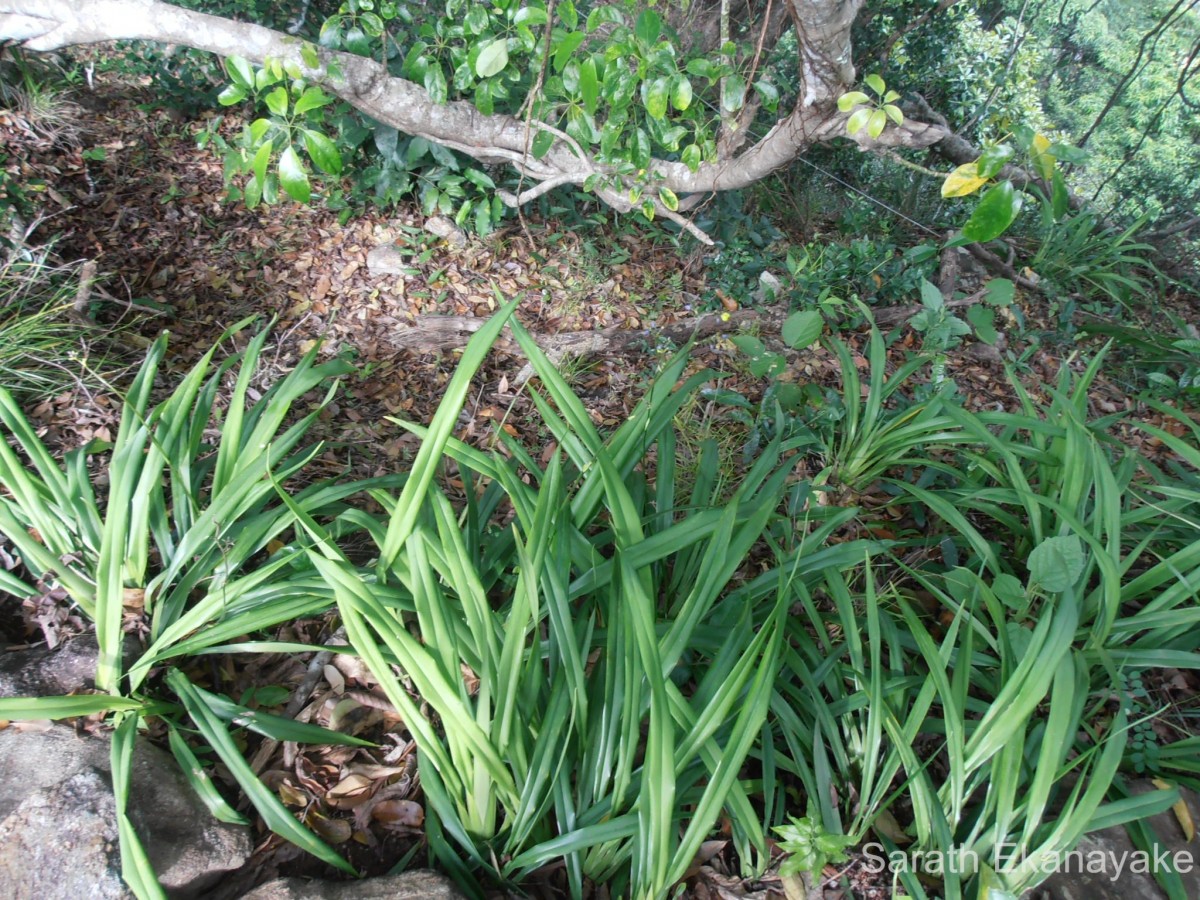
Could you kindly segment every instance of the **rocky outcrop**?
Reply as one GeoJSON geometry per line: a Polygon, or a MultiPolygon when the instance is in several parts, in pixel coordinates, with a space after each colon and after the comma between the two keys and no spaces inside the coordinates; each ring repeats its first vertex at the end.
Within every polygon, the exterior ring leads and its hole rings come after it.
{"type": "MultiPolygon", "coordinates": [[[[39,900],[132,897],[122,881],[115,803],[112,792],[109,740],[77,735],[67,727],[55,726],[46,731],[0,730],[0,880],[5,898],[39,900]]],[[[129,814],[164,888],[175,898],[201,897],[223,874],[241,866],[251,851],[248,829],[215,820],[187,784],[170,754],[140,742],[134,756],[129,814]]]]}

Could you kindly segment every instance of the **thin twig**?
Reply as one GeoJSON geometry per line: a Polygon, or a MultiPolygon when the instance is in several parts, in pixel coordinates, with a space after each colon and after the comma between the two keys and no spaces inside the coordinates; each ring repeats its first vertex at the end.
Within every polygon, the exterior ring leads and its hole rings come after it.
{"type": "MultiPolygon", "coordinates": [[[[316,654],[310,662],[304,677],[296,689],[284,713],[285,718],[293,719],[307,703],[317,684],[323,676],[324,667],[330,663],[334,655],[334,650],[322,650],[316,654]]],[[[343,645],[346,637],[346,631],[344,626],[337,629],[325,643],[325,646],[343,645]]]]}

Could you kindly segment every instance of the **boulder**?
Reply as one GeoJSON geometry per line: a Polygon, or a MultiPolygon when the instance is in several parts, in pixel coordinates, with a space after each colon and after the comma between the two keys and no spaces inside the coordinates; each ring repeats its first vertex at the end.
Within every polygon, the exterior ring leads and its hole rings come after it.
{"type": "MultiPolygon", "coordinates": [[[[120,878],[120,857],[111,780],[110,745],[106,738],[79,736],[66,727],[56,726],[45,732],[0,730],[0,882],[9,896],[52,900],[83,897],[131,897],[120,878]],[[78,884],[88,885],[87,891],[77,890],[78,884]]],[[[175,898],[201,897],[223,874],[241,866],[251,852],[249,829],[216,821],[187,784],[171,755],[139,740],[134,756],[129,814],[162,885],[175,898]]]]}
{"type": "MultiPolygon", "coordinates": [[[[1086,834],[1076,849],[1057,863],[1058,870],[1039,886],[1026,894],[1026,900],[1166,900],[1167,894],[1156,882],[1151,870],[1164,863],[1175,865],[1183,885],[1183,896],[1200,899],[1200,837],[1187,840],[1180,823],[1173,811],[1168,811],[1148,819],[1160,844],[1157,856],[1137,850],[1122,825],[1086,834]]],[[[1200,821],[1200,795],[1181,787],[1180,793],[1193,821],[1200,821]]],[[[1131,785],[1134,794],[1156,789],[1147,782],[1131,785]]]]}
{"type": "Polygon", "coordinates": [[[267,883],[244,895],[243,900],[465,900],[447,877],[428,870],[414,870],[400,874],[349,882],[308,881],[296,878],[278,879],[267,883]]]}
{"type": "Polygon", "coordinates": [[[98,647],[94,634],[81,634],[65,641],[54,650],[43,647],[16,651],[0,652],[0,697],[35,697],[63,695],[84,687],[91,687],[95,676],[98,647]]]}

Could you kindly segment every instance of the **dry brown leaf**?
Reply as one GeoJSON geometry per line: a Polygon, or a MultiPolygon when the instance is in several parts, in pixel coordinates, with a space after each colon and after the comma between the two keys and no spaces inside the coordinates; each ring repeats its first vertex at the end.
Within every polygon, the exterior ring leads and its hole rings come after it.
{"type": "Polygon", "coordinates": [[[375,804],[372,810],[372,819],[388,827],[418,828],[422,826],[424,821],[424,811],[422,806],[414,801],[399,799],[388,799],[375,804]]]}
{"type": "Polygon", "coordinates": [[[344,778],[337,784],[326,792],[325,799],[328,804],[339,809],[352,809],[367,801],[379,786],[379,782],[359,774],[352,773],[344,778]]]}

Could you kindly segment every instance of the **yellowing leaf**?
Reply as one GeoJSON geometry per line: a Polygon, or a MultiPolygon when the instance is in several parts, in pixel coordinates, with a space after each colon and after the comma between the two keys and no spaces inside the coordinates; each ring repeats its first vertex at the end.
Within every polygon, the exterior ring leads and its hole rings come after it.
{"type": "Polygon", "coordinates": [[[977,164],[973,162],[959,166],[948,175],[941,188],[941,195],[945,198],[960,197],[970,195],[987,183],[988,179],[979,177],[977,173],[977,164]]]}
{"type": "Polygon", "coordinates": [[[1040,134],[1036,134],[1032,143],[1033,152],[1032,160],[1039,177],[1047,181],[1052,178],[1056,163],[1054,156],[1049,153],[1052,141],[1040,134]]]}
{"type": "MultiPolygon", "coordinates": [[[[1185,798],[1181,796],[1180,800],[1173,805],[1172,809],[1182,829],[1186,842],[1190,843],[1195,839],[1196,831],[1194,821],[1185,798]]],[[[1161,790],[1169,790],[1176,786],[1156,777],[1152,783],[1161,790]]]]}

